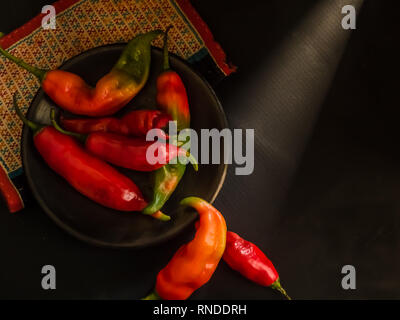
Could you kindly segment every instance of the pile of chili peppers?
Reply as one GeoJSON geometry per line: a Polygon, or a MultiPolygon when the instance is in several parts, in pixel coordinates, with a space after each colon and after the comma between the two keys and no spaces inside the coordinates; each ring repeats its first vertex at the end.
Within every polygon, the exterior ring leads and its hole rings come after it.
{"type": "MultiPolygon", "coordinates": [[[[166,200],[154,209],[149,210],[149,205],[153,207],[154,199],[150,199],[150,203],[144,198],[138,186],[134,182],[110,165],[146,172],[155,171],[167,166],[175,158],[188,157],[197,172],[197,163],[188,150],[167,142],[168,136],[162,129],[166,127],[169,121],[175,119],[175,113],[160,106],[159,110],[135,110],[118,119],[110,116],[125,106],[145,86],[149,75],[151,59],[151,42],[165,32],[155,30],[137,36],[127,44],[118,60],[110,72],[99,80],[94,88],[86,84],[82,78],[75,74],[60,70],[43,70],[29,65],[0,47],[0,54],[13,61],[36,76],[40,81],[44,92],[61,108],[74,114],[98,118],[72,119],[61,118],[61,127],[55,120],[54,109],[51,115],[53,126],[42,126],[26,119],[19,110],[14,96],[14,105],[21,120],[33,130],[35,146],[47,164],[81,194],[102,205],[120,211],[136,211],[166,221],[171,218],[160,211],[166,200]],[[144,139],[150,129],[159,129],[164,142],[152,142],[144,139]],[[150,147],[159,155],[163,156],[164,161],[148,162],[147,155],[150,147]]],[[[177,184],[175,177],[170,177],[153,186],[156,191],[172,180],[177,184]]],[[[159,88],[157,95],[165,96],[170,88],[159,88]]],[[[164,103],[175,104],[174,96],[166,99],[164,103]]],[[[186,92],[182,92],[183,100],[187,101],[186,92]]],[[[165,51],[168,61],[168,51],[166,47],[165,51]]],[[[158,79],[164,78],[163,73],[158,79]]]]}
{"type": "MultiPolygon", "coordinates": [[[[188,158],[197,172],[197,164],[187,149],[178,146],[176,142],[150,142],[143,139],[150,129],[159,129],[165,141],[170,138],[163,130],[171,120],[176,121],[178,130],[190,128],[190,114],[187,93],[181,78],[176,72],[170,69],[168,49],[168,29],[164,32],[157,30],[139,35],[127,44],[119,59],[109,73],[99,80],[94,88],[86,84],[82,78],[75,74],[60,70],[43,70],[29,65],[0,47],[0,54],[13,61],[36,76],[40,80],[43,90],[59,107],[74,114],[98,118],[60,118],[60,125],[55,118],[55,111],[51,111],[52,126],[41,125],[26,119],[18,107],[15,94],[13,102],[17,115],[34,133],[33,141],[36,148],[49,167],[61,176],[76,190],[90,199],[106,207],[125,212],[140,212],[166,222],[171,218],[160,211],[172,194],[185,173],[186,165],[181,163],[172,164],[171,160],[182,156],[188,158]],[[157,105],[159,110],[135,110],[120,118],[110,116],[125,106],[146,84],[149,74],[151,58],[151,41],[164,33],[163,70],[157,79],[157,105]],[[154,173],[153,197],[147,202],[137,185],[109,164],[129,169],[154,173]],[[165,156],[165,163],[149,163],[146,156],[149,147],[154,147],[165,156]]],[[[143,300],[164,299],[187,299],[196,290],[208,282],[222,259],[233,269],[255,283],[278,290],[288,299],[290,298],[280,284],[279,276],[273,264],[257,246],[243,239],[237,234],[227,230],[225,219],[220,212],[204,200],[197,197],[189,197],[182,200],[180,204],[194,208],[198,213],[199,219],[196,224],[196,233],[193,240],[180,247],[168,264],[157,274],[155,290],[143,300]]],[[[23,208],[23,202],[1,166],[0,169],[0,190],[11,212],[15,212],[23,208]]]]}

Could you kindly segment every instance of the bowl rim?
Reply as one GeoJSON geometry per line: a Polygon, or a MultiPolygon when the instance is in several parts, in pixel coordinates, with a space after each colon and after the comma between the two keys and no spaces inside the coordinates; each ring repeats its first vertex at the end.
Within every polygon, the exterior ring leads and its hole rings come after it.
{"type": "MultiPolygon", "coordinates": [[[[172,231],[161,236],[152,241],[148,241],[141,244],[123,243],[115,244],[100,240],[95,239],[80,232],[72,228],[67,224],[61,221],[53,212],[39,194],[35,185],[28,165],[26,160],[27,154],[28,135],[30,134],[29,128],[23,125],[21,139],[21,159],[25,175],[30,189],[35,199],[51,220],[60,228],[75,238],[93,246],[104,248],[123,249],[139,249],[156,246],[160,244],[168,241],[180,234],[194,222],[197,217],[197,214],[193,216],[184,223],[177,227],[172,231]]],[[[196,70],[185,60],[173,53],[169,53],[171,58],[176,59],[185,65],[202,80],[216,101],[219,117],[223,128],[229,128],[228,122],[220,101],[217,96],[214,90],[204,76],[196,70]]],[[[92,48],[72,57],[64,62],[57,68],[62,70],[68,67],[68,64],[72,63],[76,59],[81,59],[87,55],[93,54],[94,51],[99,51],[111,48],[125,47],[126,43],[117,43],[99,46],[92,48]]],[[[219,181],[215,190],[209,201],[211,204],[214,202],[223,186],[227,173],[228,164],[224,163],[222,173],[220,173],[219,181]]],[[[40,87],[33,98],[26,113],[27,117],[32,111],[32,105],[40,95],[45,95],[44,90],[40,87]]],[[[162,52],[162,49],[152,46],[152,52],[157,51],[162,52]]]]}

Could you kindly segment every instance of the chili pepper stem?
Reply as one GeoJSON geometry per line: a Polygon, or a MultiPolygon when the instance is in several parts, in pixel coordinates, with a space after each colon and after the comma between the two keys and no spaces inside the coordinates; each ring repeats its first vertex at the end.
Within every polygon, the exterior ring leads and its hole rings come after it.
{"type": "Polygon", "coordinates": [[[161,300],[161,297],[154,291],[150,293],[150,294],[140,300],[161,300]]]}
{"type": "MultiPolygon", "coordinates": [[[[35,67],[28,64],[24,61],[23,60],[12,55],[0,46],[0,54],[4,56],[8,59],[14,62],[18,65],[31,73],[37,77],[40,81],[41,82],[43,81],[47,72],[47,70],[40,69],[35,67]]],[[[4,36],[4,35],[1,31],[0,34],[0,38],[4,36]]]]}
{"type": "Polygon", "coordinates": [[[170,26],[168,26],[164,34],[164,40],[163,57],[163,67],[164,71],[166,71],[170,69],[169,61],[168,46],[168,34],[169,30],[173,27],[172,26],[171,24],[170,26]]]}
{"type": "Polygon", "coordinates": [[[55,119],[55,110],[53,107],[50,112],[50,117],[53,127],[58,131],[62,133],[76,138],[83,143],[87,142],[86,141],[87,136],[82,134],[75,133],[67,131],[60,127],[60,126],[55,119]]]}
{"type": "Polygon", "coordinates": [[[286,299],[291,300],[292,300],[288,294],[286,293],[285,289],[281,286],[279,277],[270,287],[273,289],[274,289],[280,292],[286,299]]]}
{"type": "Polygon", "coordinates": [[[16,98],[16,93],[14,93],[13,98],[13,105],[17,115],[22,120],[24,124],[30,128],[34,133],[36,133],[44,127],[40,125],[29,120],[25,117],[20,109],[19,109],[16,98]]]}

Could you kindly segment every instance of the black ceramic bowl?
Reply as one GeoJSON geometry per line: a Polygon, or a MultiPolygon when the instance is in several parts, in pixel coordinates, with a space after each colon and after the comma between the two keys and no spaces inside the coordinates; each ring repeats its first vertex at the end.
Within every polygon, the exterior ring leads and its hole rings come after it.
{"type": "MultiPolygon", "coordinates": [[[[62,178],[49,168],[34,147],[32,132],[25,126],[23,130],[22,143],[22,156],[24,169],[30,186],[37,201],[53,221],[63,229],[77,238],[91,244],[108,247],[135,248],[157,244],[170,238],[177,234],[195,220],[196,214],[193,210],[185,209],[179,206],[179,201],[186,196],[198,196],[208,201],[213,202],[222,186],[227,168],[226,164],[212,165],[199,165],[199,171],[195,172],[192,167],[188,167],[184,176],[175,192],[162,210],[173,218],[167,222],[162,222],[136,212],[120,212],[106,208],[90,200],[76,191],[62,178]]],[[[198,132],[203,128],[213,128],[222,129],[227,127],[227,121],[222,108],[213,90],[204,79],[191,69],[187,62],[171,54],[170,62],[172,68],[180,74],[187,89],[191,112],[191,127],[198,132]]],[[[94,85],[98,79],[109,71],[124,48],[123,43],[92,49],[66,62],[61,69],[76,73],[83,77],[89,84],[94,85]]],[[[151,73],[145,88],[124,108],[115,116],[119,116],[133,109],[152,108],[156,105],[156,79],[162,68],[162,51],[153,47],[151,73]]],[[[49,124],[49,110],[56,105],[40,89],[28,110],[28,118],[40,123],[49,124]]],[[[151,197],[151,174],[131,171],[117,168],[130,177],[140,188],[146,197],[151,197]]]]}

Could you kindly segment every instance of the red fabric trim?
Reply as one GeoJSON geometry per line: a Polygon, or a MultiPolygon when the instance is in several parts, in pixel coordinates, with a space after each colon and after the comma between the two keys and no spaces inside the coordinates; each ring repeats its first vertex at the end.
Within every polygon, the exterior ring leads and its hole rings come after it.
{"type": "Polygon", "coordinates": [[[228,75],[237,70],[236,66],[231,65],[227,63],[226,58],[226,54],[223,50],[219,43],[215,41],[214,37],[206,23],[204,22],[194,7],[191,5],[190,0],[175,0],[176,2],[198,32],[203,40],[209,51],[216,61],[217,64],[224,73],[228,75]]]}
{"type": "MultiPolygon", "coordinates": [[[[227,63],[226,60],[226,55],[219,43],[215,41],[211,31],[191,4],[189,0],[175,0],[177,4],[181,9],[198,32],[212,56],[213,56],[217,64],[224,73],[228,75],[237,70],[236,67],[227,63]]],[[[5,49],[6,49],[18,41],[32,33],[35,30],[41,26],[41,20],[46,15],[41,13],[20,27],[0,39],[0,45],[5,49]]],[[[67,9],[80,0],[59,0],[52,4],[55,8],[57,14],[67,9]]]]}
{"type": "MultiPolygon", "coordinates": [[[[41,26],[41,20],[46,15],[41,13],[20,27],[0,39],[0,45],[5,49],[6,49],[18,41],[27,36],[35,30],[41,26]]],[[[52,4],[55,8],[57,14],[67,9],[71,6],[80,0],[59,0],[52,4]]]]}

